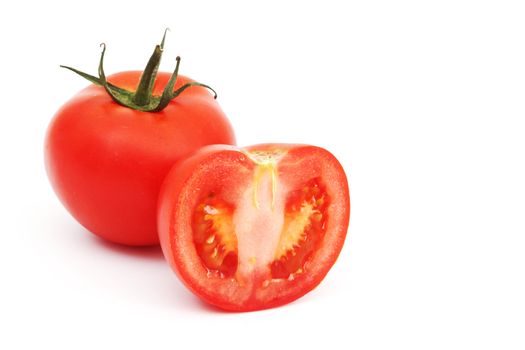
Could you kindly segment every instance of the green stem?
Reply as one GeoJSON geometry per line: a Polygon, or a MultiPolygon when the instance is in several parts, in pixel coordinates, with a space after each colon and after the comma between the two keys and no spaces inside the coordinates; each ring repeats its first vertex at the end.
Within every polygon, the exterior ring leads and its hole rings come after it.
{"type": "Polygon", "coordinates": [[[101,53],[98,70],[99,78],[67,66],[60,66],[78,74],[92,83],[103,87],[115,102],[126,107],[141,111],[150,112],[158,112],[162,110],[175,98],[188,88],[194,86],[198,86],[206,88],[210,90],[214,93],[214,98],[218,98],[216,92],[209,86],[201,83],[195,82],[188,83],[173,91],[177,80],[180,61],[180,57],[177,57],[177,61],[175,69],[161,96],[151,95],[158,71],[159,64],[162,56],[165,39],[168,29],[166,29],[160,45],[157,45],[142,75],[136,91],[134,92],[115,86],[107,81],[103,66],[106,44],[100,44],[103,48],[101,53]]]}
{"type": "Polygon", "coordinates": [[[153,87],[157,74],[163,51],[160,47],[160,45],[157,45],[144,70],[142,75],[133,100],[134,103],[139,106],[143,106],[148,104],[150,100],[152,93],[153,87]]]}
{"type": "Polygon", "coordinates": [[[172,98],[172,94],[176,80],[178,76],[178,72],[181,58],[178,55],[176,58],[176,65],[175,69],[162,94],[158,105],[155,109],[154,111],[159,111],[163,109],[168,105],[172,98]]]}
{"type": "Polygon", "coordinates": [[[144,106],[149,104],[154,84],[157,74],[160,63],[162,57],[164,44],[168,28],[166,28],[160,45],[157,45],[144,70],[142,75],[133,100],[134,103],[139,106],[144,106]]]}
{"type": "MultiPolygon", "coordinates": [[[[72,71],[83,77],[96,85],[103,86],[103,84],[100,79],[96,77],[78,70],[74,68],[68,66],[60,65],[61,68],[64,68],[72,71]]],[[[111,89],[116,90],[119,92],[124,93],[126,92],[126,90],[118,87],[108,82],[108,85],[111,89]]]]}
{"type": "Polygon", "coordinates": [[[114,101],[124,106],[128,106],[132,101],[133,97],[132,93],[126,90],[122,89],[112,89],[107,81],[103,66],[103,64],[106,48],[106,46],[103,42],[101,45],[103,48],[100,59],[98,68],[99,78],[101,84],[114,101]]]}

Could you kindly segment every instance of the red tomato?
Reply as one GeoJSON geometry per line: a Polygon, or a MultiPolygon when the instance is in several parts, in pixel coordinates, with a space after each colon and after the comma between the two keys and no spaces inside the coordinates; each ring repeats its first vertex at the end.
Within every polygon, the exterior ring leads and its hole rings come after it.
{"type": "MultiPolygon", "coordinates": [[[[129,245],[149,245],[158,244],[158,236],[156,228],[156,212],[158,193],[164,177],[174,163],[202,146],[216,143],[235,144],[235,139],[232,127],[213,96],[203,87],[191,87],[172,100],[161,112],[145,112],[125,107],[115,102],[101,86],[91,85],[78,93],[57,112],[49,127],[45,144],[46,168],[52,185],[58,196],[70,213],[87,229],[97,235],[111,241],[129,245]]],[[[108,78],[111,84],[131,91],[135,91],[142,72],[131,71],[116,74],[108,78]]],[[[161,95],[170,77],[169,73],[158,73],[152,95],[161,95]]],[[[188,77],[178,76],[174,89],[192,81],[188,77]]]]}
{"type": "Polygon", "coordinates": [[[226,310],[245,311],[275,307],[297,299],[318,285],[334,263],[341,250],[348,228],[350,205],[347,179],[342,167],[333,155],[321,148],[303,145],[268,144],[240,149],[232,146],[218,145],[204,147],[188,158],[176,164],[166,178],[159,197],[158,226],[161,245],[165,256],[184,284],[205,301],[226,310]]]}

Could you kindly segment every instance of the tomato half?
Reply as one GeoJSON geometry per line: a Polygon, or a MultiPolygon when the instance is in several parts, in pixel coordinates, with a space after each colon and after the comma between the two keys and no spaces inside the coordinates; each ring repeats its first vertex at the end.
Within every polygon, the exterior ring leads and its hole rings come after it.
{"type": "MultiPolygon", "coordinates": [[[[125,107],[115,102],[101,86],[91,85],[78,93],[57,112],[48,129],[45,145],[46,169],[54,190],[69,212],[86,228],[97,235],[114,242],[130,245],[149,245],[158,244],[158,236],[156,228],[156,213],[158,193],[165,176],[174,163],[202,146],[216,143],[235,144],[235,139],[232,127],[213,96],[205,88],[197,86],[189,88],[174,99],[163,110],[156,112],[145,112],[125,107]]],[[[116,74],[108,78],[109,82],[125,90],[136,91],[142,72],[130,71],[116,74]]],[[[170,77],[169,73],[158,73],[152,93],[160,96],[170,77]]],[[[193,80],[179,75],[174,90],[193,80]]]]}
{"type": "Polygon", "coordinates": [[[247,311],[279,306],[301,297],[319,284],[336,260],[341,250],[348,228],[350,205],[347,179],[340,164],[332,154],[322,148],[304,145],[266,144],[240,149],[232,146],[218,145],[204,147],[193,155],[175,165],[166,178],[159,197],[158,228],[161,244],[165,257],[186,286],[205,301],[226,310],[247,311]]]}

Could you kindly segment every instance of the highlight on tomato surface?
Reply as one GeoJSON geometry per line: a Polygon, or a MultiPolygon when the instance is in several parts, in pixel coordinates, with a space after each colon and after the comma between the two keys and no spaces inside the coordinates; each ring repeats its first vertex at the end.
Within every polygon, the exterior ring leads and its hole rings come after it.
{"type": "Polygon", "coordinates": [[[348,229],[350,206],[347,178],[341,165],[331,153],[316,146],[281,144],[264,144],[245,148],[223,145],[206,146],[174,166],[164,181],[159,198],[158,227],[162,249],[167,260],[185,285],[194,293],[208,303],[227,310],[245,311],[263,309],[282,305],[296,299],[309,292],[319,284],[336,260],[342,248],[348,229]]]}
{"type": "Polygon", "coordinates": [[[175,70],[172,74],[158,71],[165,41],[163,36],[161,44],[157,45],[144,71],[125,71],[106,77],[103,64],[106,48],[104,44],[96,77],[70,67],[66,67],[90,81],[91,85],[82,90],[60,108],[49,125],[45,143],[45,159],[47,174],[56,193],[63,204],[76,220],[91,232],[105,239],[118,243],[137,246],[158,244],[156,214],[158,193],[165,176],[174,163],[203,146],[211,144],[235,144],[234,132],[228,120],[218,104],[210,87],[178,74],[180,58],[177,57],[175,70]]]}

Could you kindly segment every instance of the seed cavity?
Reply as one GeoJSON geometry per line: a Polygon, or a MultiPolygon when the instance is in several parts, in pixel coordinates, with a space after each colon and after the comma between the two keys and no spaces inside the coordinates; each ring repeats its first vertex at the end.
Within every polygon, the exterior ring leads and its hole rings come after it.
{"type": "Polygon", "coordinates": [[[203,201],[203,202],[195,207],[193,219],[193,230],[195,247],[205,267],[215,276],[223,278],[233,276],[237,268],[237,238],[235,234],[232,219],[233,208],[210,194],[203,201]]]}
{"type": "Polygon", "coordinates": [[[298,274],[303,273],[308,261],[322,240],[326,231],[327,213],[327,209],[329,202],[328,196],[324,187],[318,178],[309,181],[301,188],[289,194],[286,207],[285,215],[285,219],[279,243],[275,252],[274,260],[270,265],[271,272],[274,279],[283,279],[294,280],[298,274]]]}

